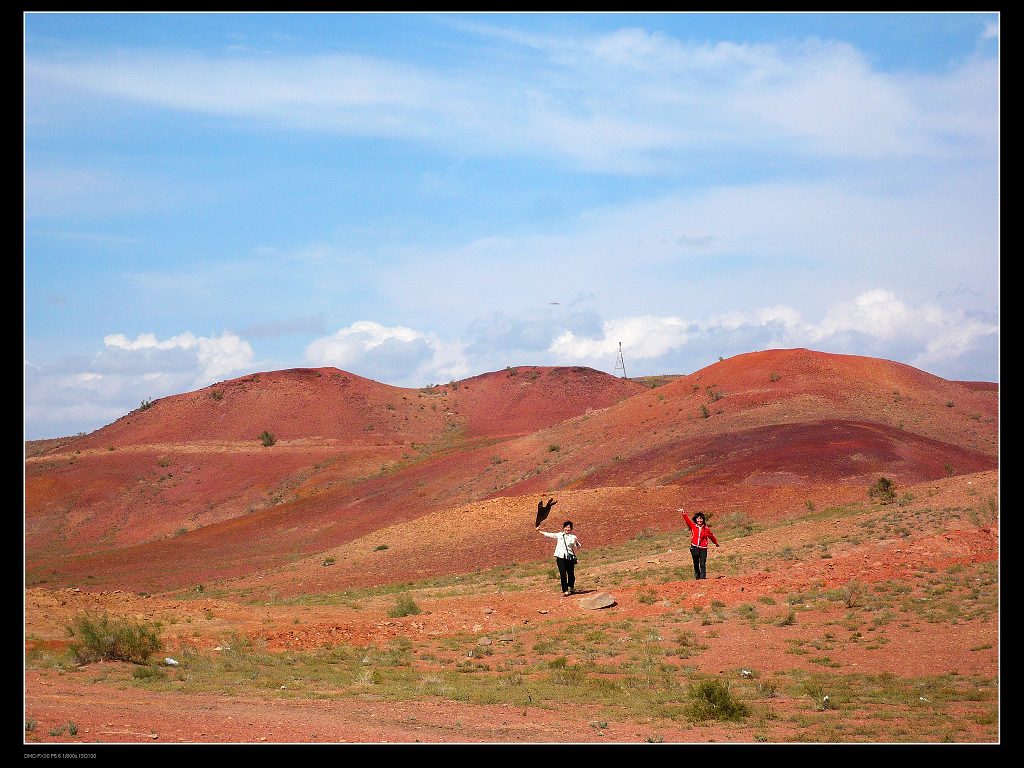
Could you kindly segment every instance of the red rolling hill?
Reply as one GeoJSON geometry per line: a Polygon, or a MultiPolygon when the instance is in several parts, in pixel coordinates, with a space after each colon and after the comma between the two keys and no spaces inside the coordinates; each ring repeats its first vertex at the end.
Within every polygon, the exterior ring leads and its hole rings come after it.
{"type": "MultiPolygon", "coordinates": [[[[883,473],[901,485],[998,467],[998,387],[949,381],[892,361],[798,350],[774,350],[737,356],[653,388],[588,369],[519,367],[422,390],[391,387],[334,369],[296,370],[256,374],[158,401],[82,438],[30,447],[26,461],[26,552],[29,581],[158,590],[232,577],[252,577],[348,544],[391,525],[396,532],[429,515],[489,509],[497,515],[520,514],[540,492],[556,492],[586,509],[589,527],[611,540],[628,537],[651,521],[627,499],[650,490],[658,509],[683,497],[725,509],[742,504],[749,515],[782,515],[805,500],[854,498],[883,473]],[[266,449],[256,437],[266,429],[278,438],[266,449]]],[[[466,566],[445,556],[446,526],[416,527],[413,558],[438,560],[453,571],[466,566]]],[[[498,547],[494,557],[512,558],[515,554],[498,547]]]]}

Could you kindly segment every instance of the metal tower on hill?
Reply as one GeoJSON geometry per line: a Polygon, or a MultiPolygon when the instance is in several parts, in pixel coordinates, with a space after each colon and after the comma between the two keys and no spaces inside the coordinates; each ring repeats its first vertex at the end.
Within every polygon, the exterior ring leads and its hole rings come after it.
{"type": "Polygon", "coordinates": [[[617,359],[614,370],[616,372],[621,369],[623,379],[627,378],[622,350],[621,340],[619,343],[619,350],[617,359]]]}

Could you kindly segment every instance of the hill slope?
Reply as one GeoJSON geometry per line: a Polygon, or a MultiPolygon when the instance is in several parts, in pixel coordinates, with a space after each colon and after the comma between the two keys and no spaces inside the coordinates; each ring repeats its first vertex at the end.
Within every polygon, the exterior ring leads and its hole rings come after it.
{"type": "MultiPolygon", "coordinates": [[[[949,381],[888,361],[799,350],[774,350],[733,357],[653,389],[583,368],[517,368],[424,390],[397,389],[332,369],[286,371],[247,377],[160,401],[90,435],[27,459],[26,546],[30,580],[167,590],[196,582],[251,575],[346,545],[385,527],[404,524],[445,509],[451,517],[512,506],[527,520],[537,494],[557,491],[565,500],[557,515],[589,512],[591,528],[611,542],[663,524],[650,507],[630,501],[647,488],[662,499],[655,507],[692,499],[712,510],[738,510],[754,518],[785,516],[809,503],[831,503],[864,496],[865,486],[884,473],[903,486],[956,474],[994,469],[998,464],[998,390],[949,381]],[[254,437],[266,428],[278,435],[278,444],[264,449],[254,437]]],[[[436,559],[447,535],[437,526],[417,532],[415,546],[436,559]]],[[[444,567],[457,571],[467,565],[444,559],[444,567]]],[[[498,548],[510,562],[516,553],[498,548]]]]}

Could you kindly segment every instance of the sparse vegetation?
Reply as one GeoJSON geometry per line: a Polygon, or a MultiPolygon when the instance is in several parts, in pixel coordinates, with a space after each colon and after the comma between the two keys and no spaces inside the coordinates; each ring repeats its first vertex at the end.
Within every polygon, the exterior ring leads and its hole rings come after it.
{"type": "Polygon", "coordinates": [[[270,447],[276,443],[276,438],[273,434],[268,431],[264,431],[259,435],[259,439],[264,447],[270,447]]]}
{"type": "Polygon", "coordinates": [[[700,404],[700,414],[702,418],[709,418],[710,414],[709,410],[705,404],[700,404]]]}
{"type": "Polygon", "coordinates": [[[69,648],[80,663],[88,663],[101,660],[118,660],[144,664],[152,654],[161,649],[162,643],[158,637],[156,626],[123,618],[112,618],[105,613],[100,616],[85,613],[77,615],[66,627],[68,635],[72,638],[69,648]]]}
{"type": "MultiPolygon", "coordinates": [[[[223,495],[210,456],[167,447],[145,449],[135,462],[93,455],[114,438],[95,437],[78,463],[127,466],[145,503],[155,488],[179,490],[153,500],[153,519],[166,521],[153,537],[163,548],[176,525],[205,526],[274,497],[300,501],[303,521],[317,504],[334,504],[321,490],[399,505],[471,522],[482,513],[516,520],[514,539],[531,540],[531,551],[511,546],[494,555],[506,564],[489,568],[479,557],[426,565],[451,527],[417,525],[396,552],[384,557],[383,530],[364,530],[354,544],[358,574],[345,556],[326,557],[302,529],[287,533],[278,551],[283,566],[266,580],[217,581],[208,597],[189,578],[212,573],[205,562],[190,575],[160,558],[119,597],[89,592],[115,586],[110,570],[79,559],[73,527],[89,512],[75,498],[51,510],[66,528],[69,562],[39,558],[26,565],[26,587],[51,579],[53,590],[28,591],[25,655],[31,686],[24,713],[43,716],[37,685],[91,686],[94,694],[146,696],[154,709],[123,725],[142,732],[173,706],[189,712],[206,696],[241,701],[327,703],[345,713],[369,700],[403,715],[399,733],[451,739],[453,721],[415,721],[440,702],[475,735],[515,738],[539,711],[583,711],[584,741],[679,740],[850,742],[998,740],[1000,571],[996,534],[977,529],[998,523],[997,474],[982,471],[952,482],[940,479],[943,457],[912,469],[869,455],[856,469],[861,494],[884,472],[902,485],[891,506],[850,499],[848,485],[787,480],[781,470],[760,486],[756,478],[734,493],[715,477],[716,447],[703,456],[683,445],[702,431],[691,409],[696,402],[710,416],[705,373],[691,396],[680,381],[663,400],[643,393],[635,431],[649,430],[666,449],[647,453],[643,436],[628,436],[600,410],[515,442],[470,430],[454,439],[440,436],[454,395],[405,393],[397,416],[374,404],[370,418],[412,422],[418,403],[438,403],[396,440],[364,436],[353,461],[339,451],[298,449],[298,434],[289,433],[281,475],[243,485],[241,494],[223,495]],[[75,666],[75,658],[54,637],[74,611],[92,605],[168,623],[166,653],[181,662],[75,666]],[[619,606],[592,612],[561,596],[547,546],[528,528],[536,493],[559,493],[599,538],[583,572],[583,593],[612,592],[619,606]],[[713,525],[721,543],[710,582],[691,582],[687,530],[670,510],[682,504],[719,509],[713,525]],[[398,469],[421,463],[391,499],[381,463],[398,469]],[[959,656],[914,654],[914,637],[971,652],[959,656]],[[152,465],[164,449],[175,463],[175,478],[160,485],[152,465]],[[461,468],[457,484],[422,464],[436,457],[461,468]],[[564,440],[577,461],[543,456],[552,440],[564,440]],[[957,556],[961,534],[975,538],[973,558],[957,556]],[[333,574],[308,570],[318,555],[324,567],[346,560],[333,574]],[[665,516],[631,513],[634,498],[665,516]],[[698,473],[694,487],[674,486],[683,473],[698,473]],[[68,607],[38,620],[56,598],[68,607]],[[249,639],[226,640],[232,624],[249,639]],[[290,562],[306,569],[287,582],[290,562]],[[154,591],[153,601],[136,599],[142,588],[154,591]],[[165,591],[171,573],[180,593],[165,591]]],[[[984,443],[988,423],[936,425],[938,396],[902,411],[885,397],[870,404],[894,423],[899,412],[917,434],[961,427],[964,442],[984,443]]],[[[75,446],[64,444],[25,463],[30,474],[51,462],[59,473],[75,446]]],[[[82,713],[66,707],[51,712],[25,740],[45,740],[48,729],[82,713]]],[[[783,407],[757,381],[745,381],[785,417],[802,420],[808,409],[783,407]]],[[[86,523],[114,544],[133,533],[110,519],[110,533],[86,523]]],[[[726,445],[722,464],[748,459],[743,443],[726,445]]],[[[338,734],[304,732],[297,721],[286,734],[320,742],[338,734]]],[[[511,391],[526,383],[526,367],[513,383],[498,374],[491,383],[511,391]]],[[[80,729],[88,741],[102,733],[95,716],[80,729]]],[[[828,459],[799,451],[793,463],[828,459]]],[[[741,378],[725,380],[733,403],[741,378]]],[[[990,408],[980,394],[968,406],[990,408]]]]}
{"type": "Polygon", "coordinates": [[[402,594],[397,596],[395,604],[388,610],[388,617],[397,618],[412,615],[419,615],[423,611],[409,594],[402,594]]]}
{"type": "Polygon", "coordinates": [[[868,489],[868,494],[870,498],[883,504],[888,504],[893,502],[896,497],[896,492],[894,483],[889,479],[885,477],[880,477],[879,480],[868,489]]]}
{"type": "Polygon", "coordinates": [[[778,626],[790,626],[796,624],[796,613],[794,608],[790,608],[787,614],[780,619],[777,623],[778,626]]]}
{"type": "Polygon", "coordinates": [[[153,401],[147,398],[140,402],[140,406],[138,410],[145,411],[152,407],[153,401]]]}
{"type": "Polygon", "coordinates": [[[772,372],[769,377],[770,381],[775,382],[779,380],[781,378],[779,374],[775,372],[772,372]]]}
{"type": "Polygon", "coordinates": [[[754,528],[753,520],[749,516],[744,510],[735,510],[726,514],[722,517],[720,525],[726,530],[735,533],[735,535],[741,537],[749,535],[753,532],[754,528]]]}
{"type": "Polygon", "coordinates": [[[145,682],[149,682],[157,680],[162,680],[167,677],[166,672],[158,666],[148,665],[136,667],[132,672],[132,678],[145,682]]]}
{"type": "Polygon", "coordinates": [[[750,714],[750,707],[732,695],[728,682],[713,679],[709,679],[698,682],[691,687],[692,702],[688,710],[689,717],[699,721],[712,720],[740,721],[750,714]]]}
{"type": "Polygon", "coordinates": [[[549,452],[556,452],[560,451],[560,446],[557,444],[549,444],[548,449],[549,452]]]}
{"type": "Polygon", "coordinates": [[[211,398],[216,401],[221,401],[224,396],[223,390],[215,389],[210,394],[211,398]]]}
{"type": "Polygon", "coordinates": [[[649,589],[638,592],[636,598],[638,602],[649,605],[655,603],[658,598],[657,592],[652,589],[649,589]]]}
{"type": "Polygon", "coordinates": [[[843,601],[848,608],[853,608],[859,605],[864,596],[864,594],[867,590],[863,583],[855,580],[847,582],[845,587],[841,591],[843,601]]]}
{"type": "Polygon", "coordinates": [[[676,654],[682,658],[689,658],[707,649],[708,646],[699,642],[693,632],[685,631],[677,634],[675,639],[677,646],[676,654]]]}
{"type": "Polygon", "coordinates": [[[998,502],[995,496],[989,496],[981,503],[970,511],[969,515],[972,522],[979,528],[988,528],[995,524],[998,520],[998,502]]]}

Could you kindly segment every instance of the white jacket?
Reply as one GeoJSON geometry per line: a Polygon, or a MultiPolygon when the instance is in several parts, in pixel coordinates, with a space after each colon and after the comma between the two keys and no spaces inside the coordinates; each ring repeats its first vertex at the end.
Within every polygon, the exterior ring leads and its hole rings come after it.
{"type": "Polygon", "coordinates": [[[573,534],[566,534],[562,532],[552,533],[541,531],[544,536],[557,539],[557,543],[554,552],[554,557],[563,559],[567,558],[571,549],[576,549],[581,547],[577,536],[573,534]]]}

